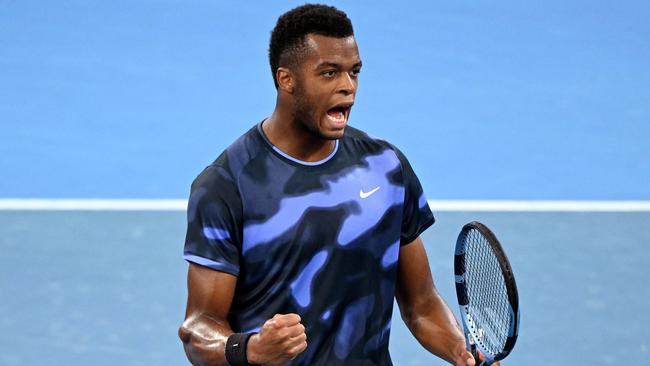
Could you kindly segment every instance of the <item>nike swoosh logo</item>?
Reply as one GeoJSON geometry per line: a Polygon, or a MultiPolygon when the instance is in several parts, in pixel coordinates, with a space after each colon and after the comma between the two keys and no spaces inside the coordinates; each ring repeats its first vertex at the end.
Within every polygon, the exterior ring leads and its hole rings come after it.
{"type": "Polygon", "coordinates": [[[359,193],[360,197],[363,199],[368,197],[374,193],[381,188],[379,186],[367,192],[365,192],[361,189],[359,193]]]}

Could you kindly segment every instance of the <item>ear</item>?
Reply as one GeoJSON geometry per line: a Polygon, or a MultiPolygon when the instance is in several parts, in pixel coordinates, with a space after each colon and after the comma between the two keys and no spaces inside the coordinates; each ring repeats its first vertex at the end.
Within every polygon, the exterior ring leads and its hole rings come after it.
{"type": "Polygon", "coordinates": [[[276,72],[276,78],[278,85],[278,89],[288,93],[293,94],[295,86],[295,76],[292,71],[287,68],[279,67],[276,72]]]}

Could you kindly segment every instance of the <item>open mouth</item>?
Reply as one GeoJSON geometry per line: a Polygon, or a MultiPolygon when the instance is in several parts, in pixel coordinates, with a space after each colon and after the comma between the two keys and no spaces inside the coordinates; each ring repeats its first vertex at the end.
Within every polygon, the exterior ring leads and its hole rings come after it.
{"type": "Polygon", "coordinates": [[[341,103],[331,108],[327,111],[327,115],[330,120],[337,124],[344,124],[347,120],[353,103],[341,103]]]}

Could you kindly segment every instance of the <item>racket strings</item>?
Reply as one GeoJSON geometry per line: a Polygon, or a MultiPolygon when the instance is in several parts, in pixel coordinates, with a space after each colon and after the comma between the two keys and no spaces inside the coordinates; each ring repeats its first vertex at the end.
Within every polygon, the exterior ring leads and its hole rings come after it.
{"type": "Polygon", "coordinates": [[[510,308],[505,281],[498,260],[487,239],[477,229],[471,229],[466,238],[466,251],[465,271],[468,299],[469,297],[468,312],[471,316],[471,328],[475,341],[494,356],[503,350],[509,334],[510,308]]]}

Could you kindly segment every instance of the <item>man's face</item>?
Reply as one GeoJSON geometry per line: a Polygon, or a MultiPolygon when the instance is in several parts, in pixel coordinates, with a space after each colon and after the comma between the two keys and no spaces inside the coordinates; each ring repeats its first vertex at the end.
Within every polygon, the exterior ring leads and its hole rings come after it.
{"type": "Polygon", "coordinates": [[[341,138],[348,121],[352,105],[354,101],[358,83],[358,75],[361,69],[361,62],[356,42],[353,36],[342,38],[337,38],[311,34],[306,37],[306,53],[296,72],[296,83],[294,93],[294,118],[308,130],[322,138],[331,140],[341,138]]]}

